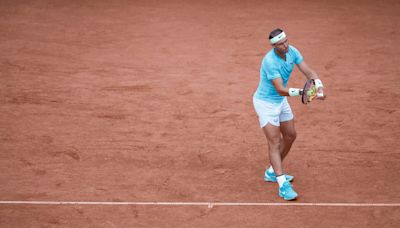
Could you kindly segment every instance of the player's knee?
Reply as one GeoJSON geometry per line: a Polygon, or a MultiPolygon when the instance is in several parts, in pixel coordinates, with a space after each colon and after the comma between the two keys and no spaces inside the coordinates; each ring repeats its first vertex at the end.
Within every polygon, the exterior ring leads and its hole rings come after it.
{"type": "Polygon", "coordinates": [[[279,144],[281,144],[280,140],[270,140],[269,143],[269,148],[271,152],[278,151],[279,153],[279,149],[281,145],[279,144]]]}
{"type": "Polygon", "coordinates": [[[294,142],[297,136],[297,135],[296,131],[293,131],[289,133],[284,135],[284,139],[287,141],[292,142],[294,142]]]}

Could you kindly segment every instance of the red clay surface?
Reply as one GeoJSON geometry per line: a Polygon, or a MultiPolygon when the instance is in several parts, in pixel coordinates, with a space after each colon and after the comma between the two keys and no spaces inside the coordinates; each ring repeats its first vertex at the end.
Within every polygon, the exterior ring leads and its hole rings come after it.
{"type": "MultiPolygon", "coordinates": [[[[400,60],[399,53],[400,3],[396,1],[210,1],[4,1],[0,1],[0,103],[0,200],[77,201],[252,202],[284,202],[277,195],[277,185],[263,182],[263,172],[267,163],[267,145],[252,106],[252,95],[258,85],[260,61],[269,48],[265,35],[276,27],[285,28],[291,43],[301,51],[309,65],[319,73],[324,82],[328,99],[305,106],[296,98],[289,98],[295,114],[298,137],[285,163],[286,171],[295,176],[294,186],[300,195],[297,202],[312,203],[400,203],[400,153],[399,149],[400,127],[400,60]]],[[[400,207],[379,207],[217,206],[210,209],[205,206],[164,206],[18,205],[0,204],[0,227],[400,227],[400,207]]],[[[289,85],[298,87],[303,84],[304,78],[296,68],[289,85]]]]}

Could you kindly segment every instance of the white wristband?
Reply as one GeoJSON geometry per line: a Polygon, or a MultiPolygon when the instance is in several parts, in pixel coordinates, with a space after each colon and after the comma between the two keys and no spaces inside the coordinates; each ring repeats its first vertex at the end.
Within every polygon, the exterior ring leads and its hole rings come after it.
{"type": "Polygon", "coordinates": [[[300,94],[300,89],[296,88],[289,88],[289,93],[288,91],[289,95],[290,96],[299,96],[300,94]]]}
{"type": "Polygon", "coordinates": [[[323,88],[324,87],[321,80],[319,79],[315,79],[314,82],[315,82],[315,86],[317,90],[322,87],[323,88]]]}

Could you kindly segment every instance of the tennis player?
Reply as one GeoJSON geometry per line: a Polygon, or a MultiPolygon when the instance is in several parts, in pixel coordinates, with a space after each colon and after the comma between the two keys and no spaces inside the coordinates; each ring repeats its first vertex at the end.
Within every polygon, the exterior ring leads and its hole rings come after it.
{"type": "Polygon", "coordinates": [[[287,100],[287,96],[293,97],[302,95],[302,89],[298,88],[287,88],[287,84],[295,64],[307,79],[314,79],[317,93],[317,98],[324,99],[323,89],[323,85],[316,72],[309,67],[305,62],[302,55],[294,46],[290,45],[286,33],[279,28],[272,31],[269,36],[269,41],[273,48],[264,57],[261,64],[259,85],[253,96],[253,105],[258,116],[260,125],[268,141],[270,166],[266,170],[264,174],[264,181],[277,182],[279,186],[279,196],[286,200],[292,200],[296,199],[298,195],[293,189],[290,183],[294,177],[284,173],[282,162],[287,155],[296,137],[296,132],[294,122],[294,116],[287,100]]]}

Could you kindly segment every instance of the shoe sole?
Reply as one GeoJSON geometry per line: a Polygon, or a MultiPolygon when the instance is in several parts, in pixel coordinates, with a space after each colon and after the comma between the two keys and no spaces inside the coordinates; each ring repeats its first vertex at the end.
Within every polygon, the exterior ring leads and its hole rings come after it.
{"type": "Polygon", "coordinates": [[[299,196],[297,195],[291,198],[286,198],[280,194],[278,195],[284,199],[284,200],[289,201],[294,200],[299,196]]]}

